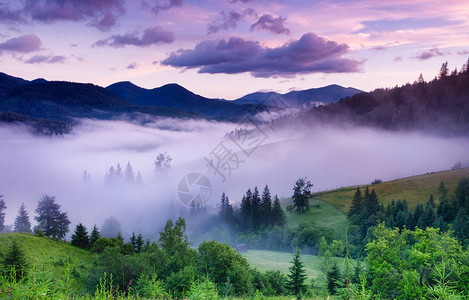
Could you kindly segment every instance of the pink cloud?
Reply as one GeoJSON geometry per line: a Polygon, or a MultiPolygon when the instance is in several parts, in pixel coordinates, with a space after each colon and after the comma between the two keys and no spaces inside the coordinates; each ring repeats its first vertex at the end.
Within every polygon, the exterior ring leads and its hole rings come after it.
{"type": "Polygon", "coordinates": [[[3,51],[26,53],[34,52],[40,50],[42,44],[40,39],[36,35],[33,34],[29,35],[25,35],[10,39],[0,44],[0,53],[3,51]]]}
{"type": "Polygon", "coordinates": [[[207,73],[214,74],[219,73],[234,74],[248,72],[255,77],[270,77],[281,76],[286,77],[310,73],[329,73],[358,72],[361,62],[341,57],[347,53],[349,47],[345,44],[339,44],[333,41],[329,41],[312,33],[304,34],[299,40],[290,41],[277,48],[262,47],[258,41],[248,41],[241,38],[233,37],[228,40],[208,40],[198,43],[194,49],[174,51],[160,63],[179,68],[198,68],[200,73],[207,73]]]}

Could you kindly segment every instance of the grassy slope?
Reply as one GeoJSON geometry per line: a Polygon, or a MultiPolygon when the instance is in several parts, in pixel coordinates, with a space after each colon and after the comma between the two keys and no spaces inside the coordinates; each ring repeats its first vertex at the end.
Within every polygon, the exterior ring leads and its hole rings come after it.
{"type": "MultiPolygon", "coordinates": [[[[310,210],[303,214],[299,214],[295,212],[286,212],[287,222],[287,226],[292,227],[297,225],[302,222],[308,222],[312,221],[321,226],[334,229],[337,234],[337,239],[345,239],[345,232],[347,224],[347,220],[345,215],[339,210],[332,205],[327,202],[317,199],[311,199],[310,202],[310,210]]],[[[283,198],[282,203],[283,209],[286,210],[286,206],[292,204],[292,198],[284,199],[283,198]]]]}
{"type": "MultiPolygon", "coordinates": [[[[90,268],[93,261],[94,255],[86,250],[72,246],[65,242],[57,241],[44,237],[41,238],[31,234],[9,233],[0,234],[0,257],[2,262],[5,254],[15,239],[19,245],[23,250],[25,254],[27,264],[31,267],[35,266],[37,272],[48,274],[57,281],[65,279],[64,272],[68,260],[71,259],[72,263],[80,274],[84,274],[84,271],[90,268]]],[[[83,276],[78,278],[74,277],[75,283],[75,287],[78,287],[83,276]]]]}
{"type": "MultiPolygon", "coordinates": [[[[439,196],[438,188],[441,181],[443,181],[451,194],[453,193],[459,180],[464,177],[469,177],[469,167],[464,169],[435,172],[394,180],[371,186],[375,190],[380,201],[386,205],[393,200],[407,200],[409,208],[413,209],[418,203],[427,201],[431,193],[435,196],[435,200],[438,200],[439,196]]],[[[330,203],[342,211],[347,212],[350,207],[352,198],[357,186],[352,186],[329,191],[321,192],[315,194],[316,198],[326,201],[330,203]]],[[[365,187],[360,185],[360,188],[365,187]]]]}
{"type": "MultiPolygon", "coordinates": [[[[259,271],[264,272],[268,270],[278,270],[285,274],[289,274],[289,268],[292,265],[291,260],[292,262],[293,253],[279,252],[275,251],[259,250],[249,250],[242,254],[248,261],[251,266],[258,269],[259,271]]],[[[301,257],[303,261],[305,268],[307,274],[309,278],[317,278],[320,274],[319,268],[320,264],[320,260],[317,256],[305,254],[302,254],[301,257]]]]}

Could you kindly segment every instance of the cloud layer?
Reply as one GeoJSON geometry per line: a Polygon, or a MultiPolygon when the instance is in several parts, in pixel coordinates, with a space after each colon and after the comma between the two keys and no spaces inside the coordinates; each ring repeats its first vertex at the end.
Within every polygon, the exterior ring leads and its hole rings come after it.
{"type": "Polygon", "coordinates": [[[144,30],[143,34],[140,38],[138,32],[129,33],[122,35],[114,35],[109,38],[105,39],[98,40],[95,44],[95,46],[109,46],[117,48],[123,47],[129,45],[137,46],[141,47],[145,47],[162,43],[171,43],[174,41],[174,37],[173,33],[164,29],[160,27],[147,28],[149,29],[144,30]]]}
{"type": "Polygon", "coordinates": [[[116,24],[117,18],[125,13],[123,0],[99,0],[101,1],[92,0],[27,0],[21,8],[15,10],[6,5],[0,5],[0,20],[10,22],[18,22],[23,23],[29,20],[36,21],[48,24],[60,21],[70,21],[74,22],[83,21],[88,21],[90,25],[96,27],[101,30],[107,30],[116,24]]]}
{"type": "Polygon", "coordinates": [[[265,30],[275,34],[290,34],[290,30],[289,29],[285,27],[284,23],[286,19],[286,18],[279,17],[275,18],[275,17],[269,14],[263,14],[256,23],[251,26],[251,31],[262,29],[260,30],[265,30]]]}
{"type": "Polygon", "coordinates": [[[38,51],[41,49],[42,44],[40,39],[36,35],[32,34],[30,35],[25,35],[14,38],[9,39],[1,44],[0,42],[0,53],[3,51],[22,53],[28,53],[38,51]]]}
{"type": "Polygon", "coordinates": [[[339,44],[334,41],[329,41],[312,33],[304,34],[300,39],[288,42],[277,48],[263,47],[258,41],[248,41],[238,37],[232,37],[228,40],[208,40],[198,43],[194,49],[172,52],[161,64],[181,68],[198,68],[200,73],[207,73],[214,74],[219,73],[234,74],[248,72],[255,77],[291,76],[302,74],[321,72],[326,73],[358,72],[361,62],[341,57],[347,53],[349,47],[345,44],[339,44]]]}

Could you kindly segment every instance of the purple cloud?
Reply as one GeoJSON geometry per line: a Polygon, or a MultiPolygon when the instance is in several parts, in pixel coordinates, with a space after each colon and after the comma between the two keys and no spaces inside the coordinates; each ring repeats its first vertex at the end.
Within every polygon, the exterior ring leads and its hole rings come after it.
{"type": "Polygon", "coordinates": [[[127,67],[127,69],[137,69],[139,65],[135,62],[130,63],[127,67]]]}
{"type": "Polygon", "coordinates": [[[66,58],[63,56],[59,56],[41,55],[36,55],[32,57],[25,61],[25,63],[29,64],[46,63],[52,64],[55,63],[64,63],[66,58]]]}
{"type": "Polygon", "coordinates": [[[213,21],[208,25],[207,32],[208,34],[215,33],[221,30],[225,30],[232,29],[236,28],[238,22],[242,20],[247,16],[256,16],[257,18],[257,13],[252,9],[247,9],[241,12],[233,11],[227,13],[224,11],[220,12],[220,16],[219,19],[213,21]]]}
{"type": "Polygon", "coordinates": [[[58,21],[78,21],[89,20],[91,26],[94,26],[101,30],[107,30],[116,24],[117,17],[121,15],[125,12],[123,0],[65,0],[28,0],[23,10],[23,12],[29,15],[34,20],[46,23],[52,23],[58,21]]]}
{"type": "Polygon", "coordinates": [[[433,57],[439,56],[443,56],[446,54],[442,52],[441,52],[438,47],[434,47],[427,51],[425,51],[423,52],[413,57],[413,58],[421,60],[425,60],[429,59],[433,57]]]}
{"type": "Polygon", "coordinates": [[[231,4],[239,2],[245,3],[250,2],[255,0],[227,0],[228,2],[229,3],[233,3],[231,4]]]}
{"type": "Polygon", "coordinates": [[[36,35],[33,34],[29,35],[25,35],[10,39],[0,44],[0,53],[3,51],[26,53],[34,52],[40,50],[42,44],[40,39],[36,35]]]}
{"type": "Polygon", "coordinates": [[[161,11],[168,10],[174,7],[181,7],[183,3],[183,0],[154,0],[152,5],[146,2],[144,2],[144,7],[150,8],[152,12],[156,15],[161,11]]]}
{"type": "Polygon", "coordinates": [[[251,31],[257,30],[261,29],[269,31],[275,34],[285,34],[289,35],[290,34],[290,30],[284,26],[284,23],[286,19],[281,17],[276,18],[269,14],[263,14],[256,23],[251,26],[251,31]]]}
{"type": "Polygon", "coordinates": [[[341,57],[348,52],[348,45],[329,41],[312,33],[304,34],[299,40],[290,41],[277,48],[269,48],[261,46],[258,41],[248,41],[234,36],[228,40],[208,40],[198,43],[194,49],[172,52],[161,64],[185,69],[198,68],[198,72],[214,74],[218,73],[233,74],[248,72],[255,77],[294,76],[299,74],[318,73],[358,72],[361,62],[341,57]]]}
{"type": "Polygon", "coordinates": [[[460,55],[465,55],[469,54],[469,50],[463,50],[465,51],[460,51],[456,53],[460,55]]]}
{"type": "Polygon", "coordinates": [[[114,35],[107,39],[98,40],[93,46],[110,46],[116,48],[120,48],[128,45],[132,45],[141,47],[145,47],[161,43],[172,43],[174,40],[174,36],[172,32],[167,31],[160,27],[147,28],[149,29],[144,30],[142,37],[138,37],[138,32],[129,33],[122,35],[114,35]]]}
{"type": "Polygon", "coordinates": [[[0,22],[10,24],[8,23],[20,22],[22,23],[26,21],[21,15],[21,11],[17,10],[11,10],[6,4],[0,3],[0,22]]]}
{"type": "Polygon", "coordinates": [[[394,61],[397,62],[402,62],[403,61],[403,57],[402,56],[398,56],[394,58],[394,61]]]}

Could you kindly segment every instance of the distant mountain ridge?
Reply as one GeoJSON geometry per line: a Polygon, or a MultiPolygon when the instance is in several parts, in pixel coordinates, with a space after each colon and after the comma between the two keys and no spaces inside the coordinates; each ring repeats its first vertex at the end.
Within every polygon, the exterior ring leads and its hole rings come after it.
{"type": "Polygon", "coordinates": [[[362,92],[363,91],[353,88],[346,88],[335,84],[323,87],[308,89],[307,90],[293,91],[283,94],[272,92],[258,92],[246,95],[233,101],[234,103],[241,104],[257,104],[262,103],[266,105],[274,106],[278,107],[285,106],[296,108],[308,108],[315,107],[319,105],[326,105],[330,103],[334,103],[338,101],[342,98],[349,97],[362,92]]]}
{"type": "Polygon", "coordinates": [[[142,88],[126,81],[112,84],[106,88],[118,96],[135,105],[144,106],[155,106],[176,109],[181,111],[195,113],[209,117],[235,119],[240,116],[247,114],[252,110],[252,105],[240,105],[227,101],[221,101],[218,99],[210,99],[196,94],[175,83],[167,84],[157,88],[151,89],[142,88]]]}

